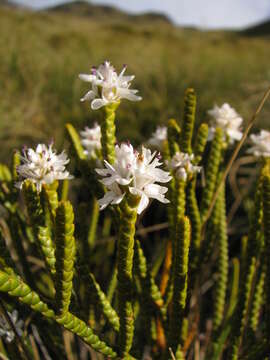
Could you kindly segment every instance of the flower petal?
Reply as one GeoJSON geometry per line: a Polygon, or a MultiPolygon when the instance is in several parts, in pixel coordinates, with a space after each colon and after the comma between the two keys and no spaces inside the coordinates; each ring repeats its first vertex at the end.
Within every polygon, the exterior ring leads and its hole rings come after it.
{"type": "Polygon", "coordinates": [[[107,104],[107,102],[102,99],[94,99],[91,103],[91,107],[94,111],[95,110],[99,109],[107,104]]]}
{"type": "Polygon", "coordinates": [[[113,200],[115,197],[115,193],[112,191],[108,191],[104,196],[104,197],[98,200],[98,203],[100,207],[100,210],[102,210],[106,208],[113,200]]]}
{"type": "Polygon", "coordinates": [[[142,97],[140,96],[135,95],[135,94],[132,90],[125,88],[118,88],[117,90],[117,94],[122,98],[124,98],[131,101],[138,101],[142,100],[142,97]]]}
{"type": "Polygon", "coordinates": [[[165,198],[164,194],[168,191],[168,189],[157,184],[150,184],[145,187],[144,192],[149,198],[153,198],[163,203],[169,203],[169,200],[165,198]]]}
{"type": "Polygon", "coordinates": [[[97,76],[86,74],[79,74],[79,78],[84,81],[87,82],[92,82],[96,77],[97,76]]]}
{"type": "Polygon", "coordinates": [[[91,90],[87,92],[80,100],[82,102],[86,101],[90,100],[89,101],[94,99],[96,95],[94,91],[91,90]]]}
{"type": "Polygon", "coordinates": [[[142,193],[141,199],[138,206],[137,210],[137,214],[139,214],[140,215],[147,207],[149,203],[149,198],[145,195],[147,194],[142,193]]]}

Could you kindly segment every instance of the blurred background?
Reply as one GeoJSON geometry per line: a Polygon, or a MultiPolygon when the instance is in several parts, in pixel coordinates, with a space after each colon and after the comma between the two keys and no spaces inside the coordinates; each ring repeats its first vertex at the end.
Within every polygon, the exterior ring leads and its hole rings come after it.
{"type": "MultiPolygon", "coordinates": [[[[128,64],[127,74],[136,74],[133,87],[138,89],[143,98],[142,102],[136,104],[124,101],[118,112],[118,140],[130,139],[138,144],[147,139],[158,124],[165,124],[170,117],[180,118],[182,114],[184,89],[194,86],[198,97],[197,121],[206,120],[208,108],[228,102],[247,120],[251,116],[264,92],[270,84],[270,6],[269,0],[188,0],[122,0],[68,1],[46,0],[20,0],[14,1],[0,0],[0,134],[1,144],[0,161],[8,161],[11,149],[34,144],[41,141],[47,142],[53,138],[59,147],[63,145],[65,122],[72,122],[79,130],[100,118],[100,112],[92,112],[89,103],[80,103],[80,98],[88,89],[88,84],[78,80],[78,73],[88,73],[93,65],[98,65],[105,60],[110,60],[119,72],[123,64],[128,64]]],[[[269,127],[270,119],[270,103],[268,101],[256,126],[269,127]]]]}

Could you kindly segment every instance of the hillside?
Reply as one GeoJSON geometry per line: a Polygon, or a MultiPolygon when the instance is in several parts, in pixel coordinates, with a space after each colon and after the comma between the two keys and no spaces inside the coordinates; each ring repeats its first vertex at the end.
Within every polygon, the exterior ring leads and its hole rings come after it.
{"type": "Polygon", "coordinates": [[[0,2],[0,6],[5,7],[3,6],[8,7],[16,7],[17,5],[15,3],[11,2],[8,0],[1,0],[0,2]]]}
{"type": "Polygon", "coordinates": [[[129,15],[124,12],[111,6],[102,6],[93,5],[88,2],[84,1],[76,1],[72,2],[58,5],[48,8],[48,11],[53,12],[57,12],[66,13],[70,14],[74,16],[97,17],[101,18],[112,17],[120,19],[127,19],[129,15]]]}
{"type": "Polygon", "coordinates": [[[112,6],[106,5],[94,5],[89,2],[85,1],[75,1],[69,3],[57,5],[48,9],[49,12],[56,12],[64,14],[68,14],[74,16],[78,16],[89,17],[98,21],[112,21],[121,22],[125,21],[134,22],[132,21],[141,22],[159,22],[170,23],[169,18],[165,15],[158,13],[151,12],[137,15],[135,14],[130,14],[123,11],[118,8],[112,6]]]}
{"type": "MultiPolygon", "coordinates": [[[[121,125],[121,132],[117,135],[120,140],[129,138],[139,143],[147,138],[157,123],[165,123],[169,117],[181,117],[182,99],[185,87],[193,86],[198,94],[198,119],[205,119],[207,110],[215,103],[229,102],[247,119],[270,81],[269,65],[270,49],[268,45],[269,39],[262,37],[248,37],[241,33],[225,32],[202,32],[194,30],[178,28],[160,18],[158,24],[152,15],[147,15],[138,19],[109,8],[109,15],[82,16],[84,3],[80,3],[74,11],[74,4],[43,12],[33,12],[8,8],[0,6],[0,84],[0,123],[1,159],[6,159],[13,147],[38,141],[46,141],[54,136],[58,143],[62,143],[63,124],[70,120],[79,128],[100,118],[101,114],[90,110],[89,105],[80,103],[79,99],[87,90],[87,85],[78,79],[78,73],[89,71],[90,67],[108,59],[120,70],[123,63],[128,64],[128,73],[135,74],[134,88],[138,88],[143,98],[142,102],[135,104],[125,101],[118,112],[118,120],[121,125]]],[[[270,113],[270,107],[268,103],[260,120],[266,126],[270,113]]]]}
{"type": "Polygon", "coordinates": [[[244,34],[250,36],[270,36],[270,20],[263,22],[251,27],[244,30],[243,33],[244,34]]]}

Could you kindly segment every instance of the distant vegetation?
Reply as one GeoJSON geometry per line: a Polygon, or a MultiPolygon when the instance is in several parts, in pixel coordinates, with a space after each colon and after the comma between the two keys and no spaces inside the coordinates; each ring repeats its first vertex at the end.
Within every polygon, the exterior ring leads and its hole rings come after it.
{"type": "MultiPolygon", "coordinates": [[[[270,56],[269,38],[266,31],[265,36],[248,36],[258,32],[204,32],[191,29],[183,29],[173,26],[166,17],[150,14],[134,17],[111,8],[90,6],[82,3],[62,6],[46,12],[32,12],[16,8],[0,7],[0,118],[1,160],[6,159],[12,148],[40,141],[46,141],[52,137],[61,143],[64,122],[71,122],[79,129],[95,119],[98,114],[89,111],[89,104],[80,104],[80,97],[87,91],[87,84],[77,79],[80,72],[88,72],[91,66],[107,59],[111,61],[119,71],[123,63],[128,64],[128,73],[136,75],[135,86],[143,97],[143,101],[135,105],[127,104],[122,106],[118,114],[119,132],[118,136],[120,140],[129,138],[138,143],[147,138],[158,123],[166,123],[169,117],[182,117],[182,99],[185,88],[193,86],[198,94],[198,116],[201,120],[206,117],[206,111],[216,103],[230,102],[246,119],[250,116],[258,101],[269,84],[270,76],[269,60],[270,56]]],[[[267,104],[260,119],[262,125],[267,128],[270,112],[270,105],[267,104]]]]}
{"type": "Polygon", "coordinates": [[[243,31],[243,34],[245,34],[249,36],[270,36],[270,20],[263,22],[254,26],[254,27],[249,28],[243,31]]]}

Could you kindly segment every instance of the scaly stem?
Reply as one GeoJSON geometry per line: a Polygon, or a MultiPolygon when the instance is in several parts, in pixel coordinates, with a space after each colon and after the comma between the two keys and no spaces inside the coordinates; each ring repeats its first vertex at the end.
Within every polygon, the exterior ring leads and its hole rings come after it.
{"type": "Polygon", "coordinates": [[[30,289],[28,285],[24,283],[20,277],[12,274],[8,274],[5,272],[0,270],[0,292],[8,293],[10,296],[15,297],[22,303],[27,305],[35,311],[40,313],[47,318],[55,321],[66,329],[79,336],[85,343],[89,345],[95,350],[110,358],[118,358],[116,352],[104,342],[99,339],[99,338],[87,324],[74,315],[69,312],[57,316],[53,310],[54,309],[49,308],[47,304],[42,301],[37,293],[30,289]]]}
{"type": "Polygon", "coordinates": [[[201,205],[200,209],[202,224],[205,220],[206,215],[215,191],[217,180],[221,159],[223,140],[223,133],[221,129],[217,127],[215,134],[215,136],[211,144],[211,147],[208,159],[207,160],[206,171],[205,176],[206,174],[206,184],[203,190],[201,205]]]}
{"type": "MultiPolygon", "coordinates": [[[[238,359],[245,328],[250,308],[250,304],[252,299],[252,292],[254,285],[257,262],[258,257],[262,250],[261,230],[263,217],[262,212],[262,201],[264,205],[264,221],[266,221],[265,212],[266,214],[267,192],[265,195],[265,188],[262,192],[262,186],[265,172],[267,171],[267,167],[262,168],[260,177],[258,181],[255,197],[253,214],[252,216],[247,245],[245,266],[244,267],[244,275],[241,281],[242,283],[240,287],[241,289],[235,315],[232,331],[232,342],[231,353],[229,359],[235,360],[238,359]]],[[[266,225],[265,229],[267,229],[266,225]]]]}
{"type": "Polygon", "coordinates": [[[182,328],[184,317],[184,311],[186,306],[187,292],[188,261],[189,254],[190,238],[190,223],[188,218],[183,216],[182,218],[178,220],[176,228],[175,260],[174,269],[174,282],[173,291],[172,312],[170,322],[169,340],[169,344],[174,352],[176,352],[178,345],[183,346],[182,332],[182,328]]]}
{"type": "Polygon", "coordinates": [[[184,116],[182,126],[182,130],[180,142],[180,147],[182,152],[191,154],[192,150],[191,144],[192,142],[193,130],[195,121],[196,103],[196,96],[194,90],[190,88],[188,88],[185,93],[184,102],[184,116]]]}
{"type": "Polygon", "coordinates": [[[171,209],[169,209],[170,213],[169,211],[170,234],[173,240],[172,247],[172,260],[171,273],[168,282],[165,295],[165,305],[168,306],[172,298],[173,292],[173,279],[174,275],[175,253],[175,246],[177,239],[176,228],[177,222],[185,215],[186,196],[185,194],[186,182],[175,178],[174,181],[175,181],[174,188],[171,189],[171,203],[172,201],[171,209]]]}
{"type": "Polygon", "coordinates": [[[250,327],[252,330],[254,334],[255,334],[259,324],[259,320],[260,316],[261,308],[263,304],[264,300],[264,292],[266,273],[266,267],[264,261],[260,264],[260,267],[258,273],[258,278],[254,293],[254,297],[252,305],[251,313],[250,318],[250,327]]]}
{"type": "Polygon", "coordinates": [[[222,185],[225,181],[236,158],[249,133],[262,109],[264,105],[270,94],[270,88],[268,88],[258,106],[255,112],[252,116],[247,125],[241,139],[238,143],[225,169],[223,173],[223,175],[220,181],[214,194],[208,210],[205,216],[203,226],[203,230],[205,227],[206,223],[210,217],[212,212],[219,193],[222,187],[222,185]]]}
{"type": "Polygon", "coordinates": [[[115,145],[116,141],[115,132],[116,131],[115,124],[115,113],[120,103],[121,102],[116,102],[118,103],[113,103],[105,107],[105,117],[101,124],[101,128],[102,138],[101,136],[102,149],[103,159],[108,161],[111,164],[113,164],[115,160],[115,145]]]}
{"type": "Polygon", "coordinates": [[[181,130],[175,119],[170,119],[168,123],[168,153],[170,158],[172,158],[176,152],[179,152],[179,143],[181,130]]]}
{"type": "Polygon", "coordinates": [[[219,195],[218,201],[219,205],[219,221],[217,238],[218,244],[218,278],[216,282],[215,292],[216,296],[215,297],[213,321],[213,330],[217,331],[221,325],[224,317],[224,313],[226,297],[228,278],[228,261],[229,263],[228,254],[228,239],[227,234],[226,211],[226,205],[225,190],[224,185],[222,191],[219,195]]]}
{"type": "Polygon", "coordinates": [[[37,191],[36,186],[30,181],[28,180],[23,183],[23,194],[25,199],[27,210],[31,223],[34,233],[39,245],[48,269],[53,276],[55,273],[55,247],[51,237],[50,230],[46,224],[45,213],[41,205],[40,195],[37,191]]]}
{"type": "Polygon", "coordinates": [[[56,238],[56,252],[55,250],[56,262],[55,266],[56,268],[55,282],[56,292],[56,306],[58,314],[65,314],[69,308],[73,285],[72,281],[74,273],[74,262],[76,249],[74,235],[74,217],[72,205],[68,202],[61,202],[56,210],[56,238]]]}
{"type": "Polygon", "coordinates": [[[264,226],[265,249],[266,273],[266,279],[268,279],[265,284],[266,292],[266,339],[268,339],[268,352],[270,347],[269,343],[270,335],[270,280],[269,282],[270,276],[270,176],[268,175],[264,177],[263,186],[263,204],[264,226]]]}
{"type": "Polygon", "coordinates": [[[137,216],[137,207],[139,203],[139,198],[128,194],[121,203],[121,217],[119,235],[117,260],[118,278],[118,301],[120,321],[119,340],[119,347],[120,353],[123,358],[127,358],[132,345],[134,329],[134,319],[132,299],[132,291],[133,283],[132,278],[133,276],[132,272],[133,266],[134,244],[135,227],[137,216]]]}

